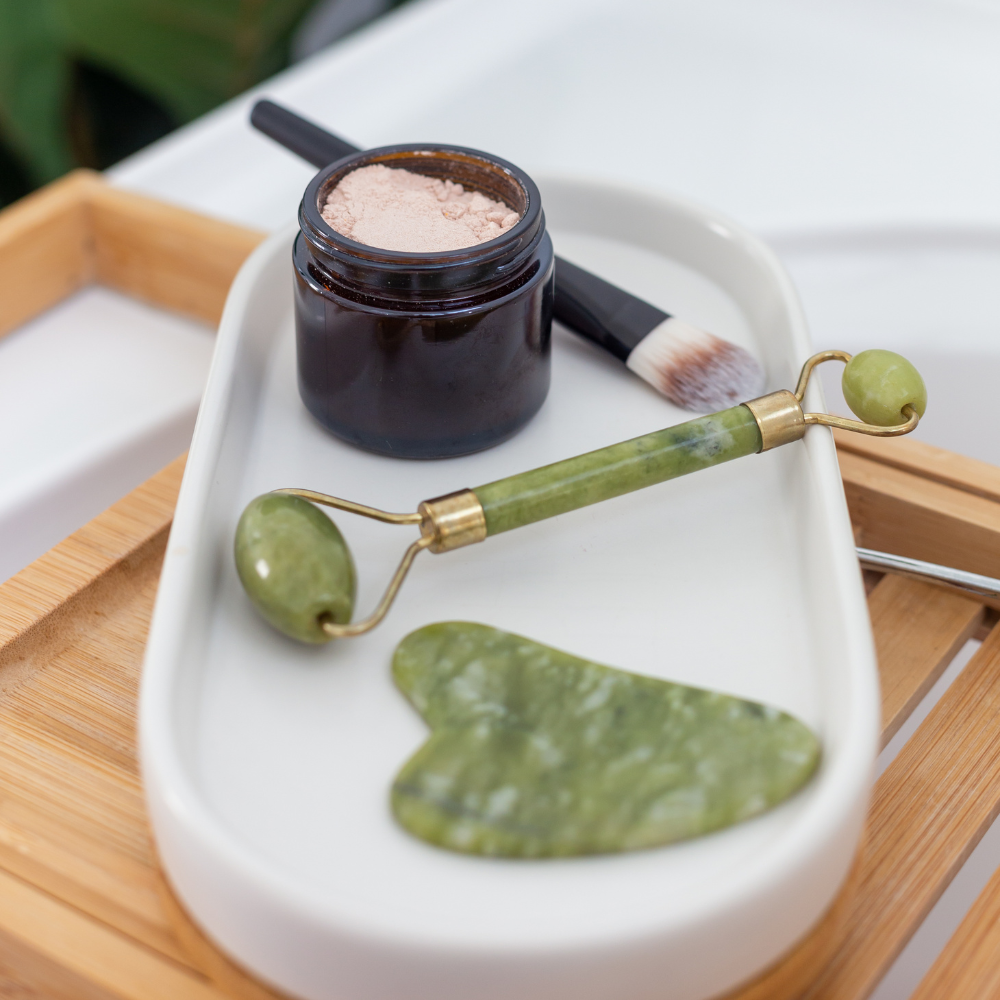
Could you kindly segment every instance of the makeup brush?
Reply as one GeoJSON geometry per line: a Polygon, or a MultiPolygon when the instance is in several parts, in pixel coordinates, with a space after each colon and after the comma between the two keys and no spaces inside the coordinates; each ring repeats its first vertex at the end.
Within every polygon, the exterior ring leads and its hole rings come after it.
{"type": "Polygon", "coordinates": [[[564,259],[556,258],[554,316],[559,322],[608,351],[677,406],[697,412],[710,412],[762,394],[765,374],[756,359],[744,349],[677,318],[564,259]]]}
{"type": "MultiPolygon", "coordinates": [[[[587,271],[557,256],[555,260],[554,318],[574,332],[605,349],[679,407],[702,413],[722,409],[763,393],[765,375],[759,363],[748,351],[671,315],[587,271]]],[[[274,102],[260,99],[251,110],[250,121],[254,127],[315,166],[322,167],[361,150],[274,102]]]]}

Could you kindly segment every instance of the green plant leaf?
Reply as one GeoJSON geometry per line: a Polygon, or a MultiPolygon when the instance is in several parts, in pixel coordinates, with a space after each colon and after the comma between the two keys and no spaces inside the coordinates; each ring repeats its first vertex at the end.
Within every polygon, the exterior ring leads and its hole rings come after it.
{"type": "Polygon", "coordinates": [[[0,124],[10,146],[21,156],[37,183],[52,179],[74,166],[67,121],[73,62],[79,58],[110,71],[160,103],[177,121],[188,122],[281,69],[286,64],[288,40],[297,22],[314,0],[27,0],[0,0],[0,124]]]}
{"type": "Polygon", "coordinates": [[[69,64],[60,35],[56,11],[48,0],[0,0],[0,124],[11,148],[22,158],[34,182],[42,183],[61,175],[74,165],[67,134],[65,118],[69,79],[69,64]]]}
{"type": "Polygon", "coordinates": [[[314,0],[47,0],[58,9],[65,34],[73,48],[97,64],[104,65],[159,100],[182,122],[200,115],[281,69],[286,64],[288,39],[295,25],[314,0]]]}

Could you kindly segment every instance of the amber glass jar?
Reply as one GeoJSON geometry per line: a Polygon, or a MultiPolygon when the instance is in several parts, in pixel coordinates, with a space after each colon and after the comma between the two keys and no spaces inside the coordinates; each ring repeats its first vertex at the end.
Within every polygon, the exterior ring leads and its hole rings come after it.
{"type": "Polygon", "coordinates": [[[522,428],[541,407],[550,382],[550,338],[553,292],[553,254],[536,185],[513,164],[474,150],[434,144],[375,148],[344,159],[322,170],[307,188],[299,212],[300,232],[295,242],[297,356],[300,394],[307,408],[320,423],[342,439],[367,450],[404,458],[438,458],[475,452],[505,440],[522,428]],[[454,181],[512,207],[522,217],[514,227],[494,240],[463,249],[430,253],[393,252],[357,243],[335,232],[320,216],[329,193],[348,172],[373,162],[454,181]]]}

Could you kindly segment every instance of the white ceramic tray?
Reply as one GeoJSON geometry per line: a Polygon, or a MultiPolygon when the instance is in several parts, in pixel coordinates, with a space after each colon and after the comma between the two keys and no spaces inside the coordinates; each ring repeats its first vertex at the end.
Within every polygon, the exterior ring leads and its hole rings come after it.
{"type": "MultiPolygon", "coordinates": [[[[231,291],[179,501],[148,646],[140,713],[143,772],[157,844],[169,878],[195,919],[235,959],[284,990],[311,1000],[532,1000],[622,998],[698,1000],[730,987],[771,963],[809,929],[834,896],[852,860],[867,799],[879,718],[876,670],[867,612],[831,439],[825,429],[812,428],[805,441],[534,525],[445,556],[422,555],[387,621],[369,636],[317,649],[300,647],[269,629],[255,614],[239,588],[231,556],[233,530],[244,503],[264,490],[298,484],[394,510],[412,510],[420,500],[630,437],[687,418],[607,356],[557,329],[551,395],[537,418],[514,440],[477,456],[438,462],[404,462],[360,453],[330,437],[307,416],[295,388],[289,231],[265,243],[244,266],[231,291]],[[804,792],[764,817],[684,844],[617,856],[530,862],[463,857],[433,848],[405,834],[391,819],[387,797],[394,773],[427,736],[423,723],[392,685],[388,668],[393,648],[410,629],[448,618],[482,621],[609,664],[770,702],[797,715],[821,733],[825,753],[820,771],[804,792]]],[[[543,179],[543,200],[557,250],[664,307],[758,352],[772,388],[791,385],[810,345],[793,288],[771,252],[728,221],[691,206],[615,187],[543,179]]],[[[409,535],[406,530],[340,516],[360,568],[359,613],[372,606],[409,535]]]]}

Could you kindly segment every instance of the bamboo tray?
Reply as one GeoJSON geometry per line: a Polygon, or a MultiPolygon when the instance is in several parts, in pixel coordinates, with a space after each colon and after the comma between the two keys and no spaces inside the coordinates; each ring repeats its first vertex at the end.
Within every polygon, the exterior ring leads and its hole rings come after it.
{"type": "MultiPolygon", "coordinates": [[[[180,458],[0,588],[0,997],[141,1000],[276,997],[221,956],[186,917],[160,876],[146,823],[135,753],[135,711],[142,651],[183,462],[180,458]]],[[[979,635],[985,643],[879,780],[855,873],[826,917],[789,956],[732,999],[820,998],[858,1000],[871,992],[1000,810],[1000,743],[989,730],[1000,706],[1000,637],[995,614],[978,602],[897,576],[877,581],[869,596],[883,686],[883,740],[889,740],[967,639],[979,635]]],[[[100,280],[168,307],[216,320],[230,280],[259,235],[108,188],[92,175],[77,175],[0,215],[0,328],[9,329],[90,280],[100,280]],[[77,242],[66,241],[67,217],[77,242]]],[[[996,575],[1000,562],[1000,469],[908,440],[877,441],[857,438],[838,440],[848,502],[861,544],[996,575]]],[[[920,999],[994,997],[1000,984],[1000,875],[994,876],[914,996],[920,999]]]]}

